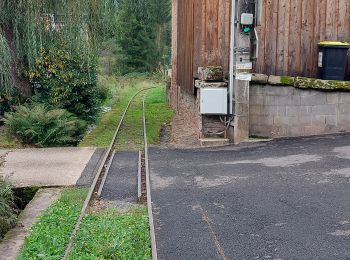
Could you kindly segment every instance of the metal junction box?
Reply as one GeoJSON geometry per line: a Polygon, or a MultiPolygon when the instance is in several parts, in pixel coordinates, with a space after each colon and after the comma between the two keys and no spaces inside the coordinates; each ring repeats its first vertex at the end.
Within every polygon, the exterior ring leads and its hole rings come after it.
{"type": "Polygon", "coordinates": [[[204,88],[200,89],[200,114],[217,115],[226,115],[228,110],[227,98],[227,89],[225,88],[204,88]]]}

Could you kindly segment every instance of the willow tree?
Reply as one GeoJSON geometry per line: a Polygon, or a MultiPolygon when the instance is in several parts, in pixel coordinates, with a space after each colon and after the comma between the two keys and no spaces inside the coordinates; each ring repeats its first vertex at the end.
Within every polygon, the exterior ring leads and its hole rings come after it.
{"type": "MultiPolygon", "coordinates": [[[[48,50],[57,49],[64,49],[64,51],[75,55],[79,52],[79,58],[83,60],[83,64],[96,62],[97,49],[98,43],[104,37],[104,33],[110,31],[110,18],[117,6],[117,0],[0,0],[0,115],[3,109],[4,104],[13,98],[15,92],[30,92],[34,84],[30,84],[30,76],[29,72],[37,69],[38,59],[43,58],[43,49],[46,54],[48,50]]],[[[89,70],[88,73],[92,81],[96,76],[96,71],[95,66],[88,65],[89,70]]]]}
{"type": "Polygon", "coordinates": [[[106,31],[111,10],[116,7],[116,0],[4,0],[0,0],[0,96],[6,95],[10,95],[16,87],[23,90],[23,84],[25,76],[24,72],[34,69],[36,60],[40,57],[41,49],[64,48],[72,53],[78,51],[88,59],[96,55],[96,49],[97,43],[103,32],[106,31]]]}

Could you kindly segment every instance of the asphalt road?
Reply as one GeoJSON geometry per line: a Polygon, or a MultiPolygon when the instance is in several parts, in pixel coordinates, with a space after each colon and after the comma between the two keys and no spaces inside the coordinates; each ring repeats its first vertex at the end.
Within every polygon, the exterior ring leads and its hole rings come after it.
{"type": "Polygon", "coordinates": [[[283,140],[210,150],[206,149],[186,150],[151,149],[150,156],[152,194],[159,259],[337,259],[350,259],[350,135],[331,136],[283,140]]]}

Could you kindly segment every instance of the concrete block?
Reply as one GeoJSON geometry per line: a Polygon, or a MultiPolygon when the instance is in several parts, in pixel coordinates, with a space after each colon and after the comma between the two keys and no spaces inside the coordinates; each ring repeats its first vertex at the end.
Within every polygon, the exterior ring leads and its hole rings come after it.
{"type": "Polygon", "coordinates": [[[273,119],[274,117],[273,124],[275,126],[288,126],[290,122],[290,117],[284,116],[274,116],[273,119]]]}
{"type": "Polygon", "coordinates": [[[279,96],[281,97],[276,97],[275,100],[275,105],[279,106],[283,106],[292,105],[293,103],[293,101],[292,96],[279,96]]]}
{"type": "Polygon", "coordinates": [[[312,115],[312,106],[301,106],[299,107],[300,111],[300,115],[312,115]]]}
{"type": "Polygon", "coordinates": [[[349,124],[350,126],[350,113],[348,114],[340,114],[338,117],[338,125],[347,125],[349,124]]]}
{"type": "Polygon", "coordinates": [[[326,116],[322,115],[314,115],[312,118],[312,126],[325,126],[326,124],[326,116]]]}
{"type": "Polygon", "coordinates": [[[305,128],[304,126],[305,135],[307,136],[318,135],[325,134],[326,133],[325,128],[325,126],[307,126],[305,128]]]}
{"type": "Polygon", "coordinates": [[[313,118],[312,116],[304,115],[300,115],[298,116],[296,121],[298,125],[303,126],[313,125],[312,124],[312,118],[313,118]]]}
{"type": "Polygon", "coordinates": [[[338,126],[334,125],[326,125],[325,128],[325,134],[330,133],[336,133],[340,132],[340,130],[338,126]]]}
{"type": "Polygon", "coordinates": [[[249,116],[236,116],[234,120],[234,129],[235,127],[234,136],[234,143],[237,144],[242,143],[240,142],[245,141],[249,140],[249,133],[250,135],[249,126],[249,116]]]}
{"type": "Polygon", "coordinates": [[[299,106],[301,105],[301,96],[293,94],[292,97],[292,105],[299,106]]]}
{"type": "Polygon", "coordinates": [[[340,99],[340,97],[339,93],[328,93],[326,94],[327,98],[327,104],[338,104],[340,99]]]}
{"type": "Polygon", "coordinates": [[[318,92],[314,90],[305,90],[302,89],[297,91],[298,93],[298,95],[303,96],[312,96],[317,94],[318,92]]]}
{"type": "Polygon", "coordinates": [[[267,136],[274,137],[284,137],[288,136],[289,128],[287,127],[280,127],[274,126],[269,129],[270,131],[270,135],[267,136]]]}
{"type": "Polygon", "coordinates": [[[344,104],[339,104],[339,113],[342,114],[350,114],[350,104],[342,103],[344,104]]]}
{"type": "Polygon", "coordinates": [[[197,84],[198,87],[196,88],[226,88],[228,87],[227,83],[223,82],[211,82],[199,81],[197,84]]]}
{"type": "Polygon", "coordinates": [[[242,81],[238,81],[240,82],[235,86],[235,101],[241,103],[249,103],[249,87],[249,82],[242,81]]]}
{"type": "Polygon", "coordinates": [[[215,147],[229,145],[230,142],[229,139],[225,139],[217,138],[219,139],[213,138],[202,138],[204,139],[200,139],[201,146],[204,147],[215,147]]]}
{"type": "Polygon", "coordinates": [[[250,95],[263,95],[265,94],[266,86],[259,85],[253,84],[251,84],[250,87],[250,95]]]}
{"type": "Polygon", "coordinates": [[[337,113],[337,105],[317,105],[312,107],[312,114],[317,116],[318,115],[336,115],[337,113]]]}
{"type": "Polygon", "coordinates": [[[295,137],[304,136],[305,134],[304,127],[297,126],[293,126],[289,128],[289,131],[288,136],[295,137]]]}
{"type": "Polygon", "coordinates": [[[235,115],[240,116],[248,116],[249,114],[249,104],[245,103],[236,103],[235,106],[235,115]]]}
{"type": "Polygon", "coordinates": [[[276,76],[272,75],[270,77],[269,75],[268,82],[269,84],[274,85],[282,85],[281,77],[280,76],[276,76]]]}
{"type": "Polygon", "coordinates": [[[259,84],[267,84],[268,82],[268,77],[269,79],[268,75],[264,74],[260,74],[254,73],[252,76],[252,82],[259,84]]]}
{"type": "Polygon", "coordinates": [[[313,95],[309,95],[301,96],[301,105],[307,105],[311,106],[318,105],[323,105],[327,104],[327,95],[325,94],[311,94],[313,95]]]}
{"type": "Polygon", "coordinates": [[[252,105],[263,105],[264,103],[264,96],[260,95],[250,95],[249,103],[252,105]]]}
{"type": "Polygon", "coordinates": [[[340,94],[339,92],[340,98],[339,103],[350,103],[350,93],[346,92],[341,92],[340,94]]]}
{"type": "Polygon", "coordinates": [[[336,126],[338,124],[338,120],[337,116],[332,116],[332,115],[330,116],[325,116],[326,120],[326,125],[329,126],[327,125],[336,126]]]}
{"type": "Polygon", "coordinates": [[[251,105],[249,109],[250,116],[251,115],[256,115],[260,116],[262,115],[266,115],[265,111],[264,113],[264,108],[263,106],[255,105],[251,105]]]}
{"type": "Polygon", "coordinates": [[[265,115],[274,116],[285,116],[286,114],[286,107],[284,106],[264,106],[264,111],[265,115]]]}
{"type": "Polygon", "coordinates": [[[223,68],[219,66],[215,67],[213,66],[211,67],[199,67],[198,70],[199,79],[203,81],[223,81],[224,79],[224,77],[223,68]]]}
{"type": "Polygon", "coordinates": [[[300,106],[286,106],[286,116],[298,116],[300,114],[301,108],[300,106]]]}

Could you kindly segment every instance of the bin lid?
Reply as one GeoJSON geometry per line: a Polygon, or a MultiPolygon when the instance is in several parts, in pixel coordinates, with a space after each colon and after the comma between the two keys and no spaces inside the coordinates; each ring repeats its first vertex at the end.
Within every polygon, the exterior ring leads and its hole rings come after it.
{"type": "Polygon", "coordinates": [[[319,45],[324,46],[350,46],[350,43],[345,42],[333,41],[323,41],[319,43],[319,45]]]}

